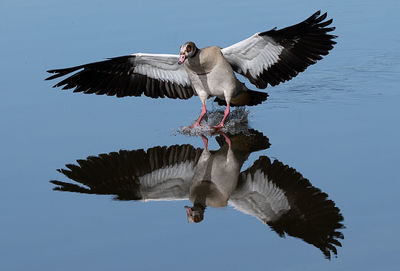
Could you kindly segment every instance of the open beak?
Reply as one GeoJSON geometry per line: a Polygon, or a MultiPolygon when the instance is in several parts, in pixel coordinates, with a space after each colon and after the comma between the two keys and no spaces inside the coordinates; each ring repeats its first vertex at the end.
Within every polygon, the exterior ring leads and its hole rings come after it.
{"type": "Polygon", "coordinates": [[[178,64],[183,64],[185,60],[186,57],[185,54],[180,54],[180,55],[179,59],[178,64]]]}

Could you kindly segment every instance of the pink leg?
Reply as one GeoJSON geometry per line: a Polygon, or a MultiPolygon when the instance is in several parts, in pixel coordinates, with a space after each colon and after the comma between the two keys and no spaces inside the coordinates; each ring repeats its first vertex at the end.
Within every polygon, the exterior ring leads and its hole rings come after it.
{"type": "Polygon", "coordinates": [[[231,141],[226,134],[221,132],[221,133],[223,136],[225,140],[228,145],[229,149],[231,149],[231,141]]]}
{"type": "Polygon", "coordinates": [[[222,128],[224,127],[224,123],[226,119],[230,112],[230,107],[228,103],[226,109],[224,112],[224,116],[222,120],[218,126],[214,126],[213,128],[222,128]]]}
{"type": "Polygon", "coordinates": [[[194,122],[194,124],[189,127],[192,128],[196,126],[201,126],[200,123],[202,119],[206,113],[207,112],[206,105],[204,102],[203,105],[202,110],[200,116],[196,122],[195,124],[194,122]]]}
{"type": "Polygon", "coordinates": [[[206,137],[203,135],[201,135],[202,141],[203,139],[204,147],[207,151],[208,147],[208,141],[207,137],[206,137]]]}

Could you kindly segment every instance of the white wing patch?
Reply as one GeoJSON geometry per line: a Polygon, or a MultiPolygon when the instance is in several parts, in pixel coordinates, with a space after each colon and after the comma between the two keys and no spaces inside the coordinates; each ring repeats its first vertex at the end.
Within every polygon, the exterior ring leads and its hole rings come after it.
{"type": "Polygon", "coordinates": [[[194,172],[195,163],[187,161],[173,166],[158,169],[140,177],[139,176],[139,180],[141,185],[141,191],[144,201],[153,200],[182,200],[188,198],[190,184],[193,176],[194,172]]]}
{"type": "Polygon", "coordinates": [[[229,202],[234,208],[246,214],[251,215],[256,217],[265,223],[276,220],[283,214],[290,210],[291,208],[287,198],[283,190],[276,186],[273,182],[268,180],[268,178],[259,170],[255,172],[253,179],[250,173],[245,176],[245,183],[243,187],[232,196],[229,202]]]}
{"type": "Polygon", "coordinates": [[[257,33],[252,36],[231,46],[224,48],[221,50],[224,56],[230,64],[238,68],[238,72],[244,74],[248,72],[252,77],[256,77],[265,70],[276,63],[280,60],[279,56],[284,47],[278,44],[271,38],[267,36],[259,36],[257,33]]]}
{"type": "Polygon", "coordinates": [[[133,61],[135,67],[133,71],[134,73],[138,73],[149,77],[155,79],[172,82],[183,86],[187,86],[191,84],[188,76],[185,70],[183,65],[179,65],[178,62],[179,56],[170,54],[149,54],[139,53],[134,55],[135,57],[133,61]]]}

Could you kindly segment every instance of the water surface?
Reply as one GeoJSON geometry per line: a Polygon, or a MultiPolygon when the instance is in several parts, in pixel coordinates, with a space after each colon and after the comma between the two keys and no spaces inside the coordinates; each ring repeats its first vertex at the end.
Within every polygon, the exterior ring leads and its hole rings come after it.
{"type": "MultiPolygon", "coordinates": [[[[189,2],[132,1],[45,1],[32,2],[2,1],[0,10],[2,45],[0,108],[2,183],[1,196],[2,230],[0,234],[0,270],[99,270],[214,269],[340,270],[396,270],[399,238],[397,232],[400,226],[397,167],[400,148],[399,110],[400,40],[397,36],[399,1],[365,2],[311,1],[304,3],[289,0],[277,3],[218,1],[209,9],[205,0],[194,9],[189,2]],[[56,170],[68,164],[76,164],[76,160],[111,152],[146,150],[159,146],[189,145],[196,150],[205,148],[201,137],[181,135],[178,128],[190,124],[199,114],[201,104],[196,97],[186,101],[139,98],[118,98],[76,94],[51,88],[51,83],[44,81],[45,70],[70,66],[135,52],[174,53],[184,41],[195,40],[200,47],[212,44],[226,46],[245,38],[256,32],[299,22],[320,8],[334,18],[338,43],[327,57],[291,81],[267,90],[270,95],[268,101],[260,106],[249,108],[248,125],[268,138],[269,148],[250,153],[241,167],[240,173],[251,167],[261,157],[279,161],[297,171],[316,188],[327,194],[339,209],[346,229],[340,229],[344,236],[337,257],[327,261],[321,250],[297,237],[289,236],[283,239],[271,228],[255,217],[230,208],[206,208],[205,219],[200,223],[188,223],[184,205],[190,206],[191,201],[116,201],[109,195],[93,195],[53,191],[54,185],[48,181],[74,182],[56,170]]],[[[220,146],[214,137],[209,137],[209,150],[219,150],[220,146]]]]}

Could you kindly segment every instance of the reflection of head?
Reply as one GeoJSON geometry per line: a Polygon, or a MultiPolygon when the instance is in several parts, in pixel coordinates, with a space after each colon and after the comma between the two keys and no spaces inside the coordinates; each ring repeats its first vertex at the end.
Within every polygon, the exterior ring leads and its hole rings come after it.
{"type": "Polygon", "coordinates": [[[206,207],[201,204],[195,203],[193,207],[185,206],[186,211],[187,215],[187,219],[189,223],[192,222],[197,223],[201,222],[204,218],[204,214],[205,208],[206,207]]]}

